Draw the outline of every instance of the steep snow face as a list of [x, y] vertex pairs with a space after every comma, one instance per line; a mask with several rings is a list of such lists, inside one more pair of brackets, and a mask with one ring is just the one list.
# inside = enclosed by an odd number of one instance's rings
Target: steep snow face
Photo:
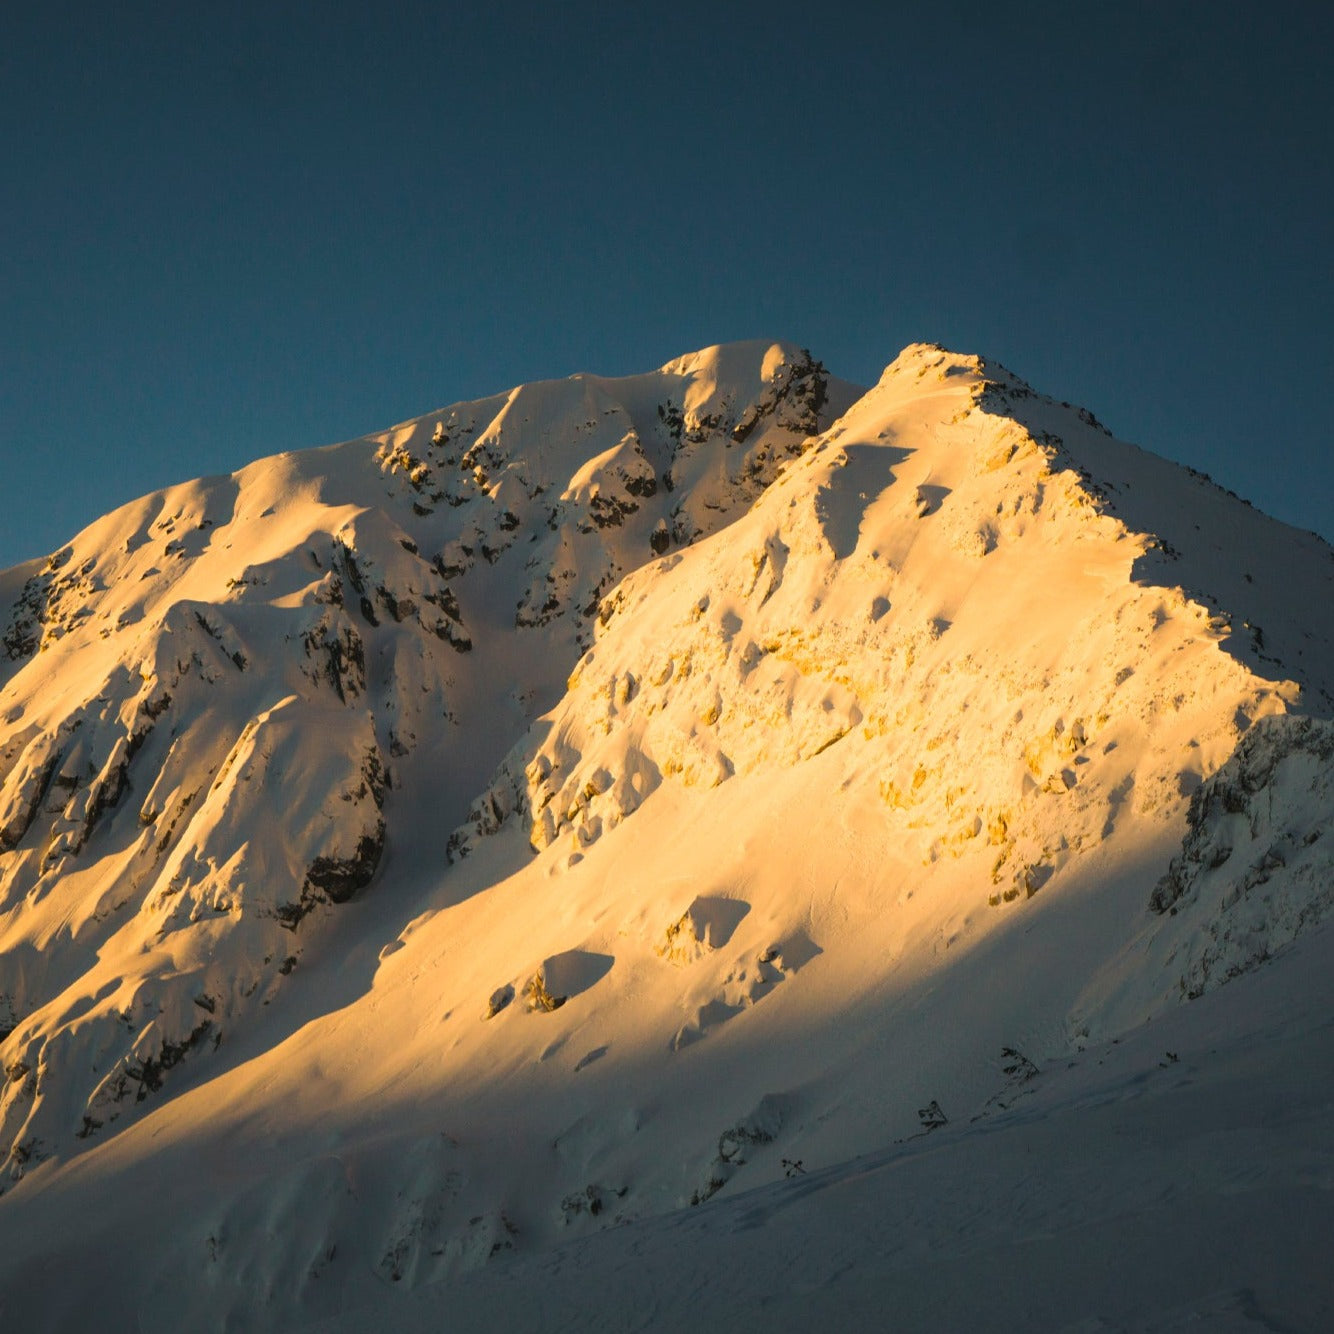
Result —
[[[1158, 538], [1126, 528], [1072, 464], [1063, 438], [993, 412], [998, 386], [978, 361], [919, 347], [904, 354], [872, 392], [785, 472], [752, 511], [709, 542], [659, 560], [624, 580], [602, 606], [600, 638], [578, 663], [561, 706], [521, 743], [473, 812], [473, 829], [489, 833], [499, 812], [519, 814], [535, 851], [560, 843], [575, 856], [639, 808], [661, 781], [712, 788], [730, 778], [780, 774], [839, 745], [824, 777], [833, 791], [877, 789], [900, 848], [924, 864], [961, 856], [988, 866], [977, 882], [1003, 905], [1030, 895], [1080, 852], [1097, 846], [1130, 813], [1175, 818], [1201, 779], [1220, 765], [1250, 722], [1299, 698], [1293, 681], [1265, 679], [1225, 650], [1228, 621], [1181, 590], [1136, 581]], [[1074, 412], [1066, 412], [1066, 431], [1090, 429]], [[472, 846], [465, 827], [456, 846]]]
[[216, 1047], [243, 1014], [270, 1003], [330, 911], [369, 885], [389, 842], [400, 840], [428, 865], [441, 855], [429, 828], [451, 828], [516, 733], [555, 697], [589, 630], [602, 593], [653, 553], [688, 543], [741, 513], [806, 437], [825, 427], [856, 394], [790, 345], [755, 343], [705, 350], [654, 373], [617, 381], [582, 375], [443, 410], [359, 442], [261, 461], [237, 474], [171, 488], [110, 514], [41, 565], [9, 572], [0, 671], [0, 1052], [6, 1077], [0, 1097], [0, 1140], [15, 1172], [120, 1118], [154, 1092], [188, 1051]]
[[[1109, 438], [1085, 412], [1041, 398], [1000, 368], [928, 345], [910, 346], [861, 398], [783, 344], [710, 349], [625, 381], [581, 377], [435, 413], [365, 442], [283, 458], [119, 512], [75, 541], [67, 558], [16, 579], [2, 831], [5, 861], [6, 1129], [16, 1167], [53, 1151], [0, 1204], [14, 1228], [0, 1282], [41, 1261], [91, 1255], [180, 1324], [314, 1319], [548, 1245], [811, 1170], [1005, 1109], [1059, 1063], [1275, 952], [1326, 914], [1327, 721], [1334, 629], [1331, 553], [1189, 474]], [[148, 1194], [184, 1222], [148, 1252], [133, 1244], [136, 1199]], [[67, 1237], [72, 1200], [87, 1225]]]

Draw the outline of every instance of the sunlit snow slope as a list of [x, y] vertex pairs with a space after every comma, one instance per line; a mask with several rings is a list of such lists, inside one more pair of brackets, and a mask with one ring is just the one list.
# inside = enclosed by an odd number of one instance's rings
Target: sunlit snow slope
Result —
[[[880, 1150], [891, 1141], [1006, 1107], [1039, 1072], [1139, 1027], [1278, 955], [1333, 908], [1334, 553], [1188, 472], [1111, 438], [1086, 412], [1049, 401], [983, 360], [915, 344], [863, 396], [789, 345], [715, 347], [629, 380], [575, 377], [444, 410], [367, 440], [279, 458], [153, 496], [106, 517], [45, 563], [0, 575], [8, 615], [0, 716], [0, 1026], [9, 1193], [0, 1201], [0, 1311], [79, 1319], [104, 1285], [130, 1275], [141, 1325], [245, 1327], [325, 1316], [592, 1233]], [[77, 1280], [41, 1279], [78, 1255]]]

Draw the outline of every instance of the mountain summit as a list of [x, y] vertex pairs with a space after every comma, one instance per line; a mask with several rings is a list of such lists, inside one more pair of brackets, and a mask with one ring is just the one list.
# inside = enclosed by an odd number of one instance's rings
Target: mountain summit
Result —
[[[148, 496], [99, 520], [47, 560], [0, 574], [0, 1151], [8, 1155], [0, 1208], [0, 1312], [85, 1323], [107, 1286], [131, 1279], [142, 1327], [267, 1327], [377, 1303], [545, 1254], [552, 1244], [785, 1181], [962, 1121], [987, 1125], [1061, 1069], [1273, 960], [1333, 909], [1334, 553], [1194, 474], [1114, 439], [1085, 411], [1043, 397], [997, 365], [922, 343], [905, 349], [868, 392], [838, 380], [794, 345], [757, 342], [710, 348], [638, 377], [573, 376], [446, 408], [359, 441], [277, 457]], [[31, 1278], [78, 1256], [78, 1278], [57, 1286]]]

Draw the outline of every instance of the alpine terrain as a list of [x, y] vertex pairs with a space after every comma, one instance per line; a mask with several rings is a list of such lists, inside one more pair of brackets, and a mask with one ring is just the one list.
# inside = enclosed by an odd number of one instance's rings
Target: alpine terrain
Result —
[[360, 441], [289, 454], [149, 495], [100, 519], [48, 558], [0, 574], [0, 1317], [7, 1329], [806, 1329], [834, 1318], [848, 1328], [1317, 1329], [1334, 1326], [1334, 934], [1334, 551], [1191, 472], [1115, 439], [1086, 411], [1046, 398], [994, 363], [922, 343], [905, 348], [870, 391], [842, 382], [795, 345], [755, 342], [709, 348], [632, 378], [572, 377], [448, 407]]

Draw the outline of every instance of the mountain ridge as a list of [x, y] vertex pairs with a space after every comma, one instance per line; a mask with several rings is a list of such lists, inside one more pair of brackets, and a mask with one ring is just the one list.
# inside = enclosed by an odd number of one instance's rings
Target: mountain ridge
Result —
[[[446, 408], [369, 437], [156, 493], [94, 524], [39, 570], [8, 571], [10, 667], [0, 698], [0, 996], [6, 1078], [0, 1109], [13, 1187], [0, 1201], [0, 1221], [45, 1218], [30, 1245], [48, 1245], [66, 1192], [128, 1218], [117, 1183], [142, 1179], [181, 1203], [181, 1235], [131, 1268], [181, 1317], [276, 1320], [439, 1280], [530, 1250], [782, 1178], [794, 1162], [840, 1162], [944, 1118], [991, 1114], [1014, 1078], [995, 1066], [1042, 1070], [1261, 966], [1326, 916], [1328, 784], [1334, 553], [1185, 471], [1113, 439], [1085, 411], [1049, 400], [986, 360], [914, 343], [862, 394], [789, 344], [706, 348], [638, 378], [572, 377]], [[210, 1144], [239, 1151], [224, 1173]]]
[[[200, 1041], [221, 1039], [223, 1018], [277, 983], [301, 957], [285, 934], [319, 905], [344, 899], [369, 883], [385, 846], [384, 792], [433, 718], [468, 733], [462, 710], [523, 717], [536, 691], [552, 692], [561, 678], [538, 658], [509, 683], [515, 659], [498, 633], [548, 628], [546, 653], [580, 638], [602, 587], [654, 541], [650, 505], [688, 542], [761, 486], [774, 455], [815, 427], [829, 377], [798, 349], [754, 344], [728, 355], [759, 362], [746, 381], [718, 384], [719, 349], [683, 359], [658, 376], [544, 382], [436, 413], [361, 441], [264, 459], [233, 475], [170, 488], [132, 503], [93, 525], [26, 579], [9, 619], [8, 723], [16, 726], [1, 750], [0, 845], [9, 850], [5, 901], [43, 900], [59, 885], [72, 901], [67, 972], [49, 981], [53, 951], [19, 937], [1, 994], [25, 1020], [79, 978], [80, 935], [110, 945], [118, 915], [155, 916], [155, 938], [177, 942], [158, 967], [177, 977], [168, 1014], [139, 1019], [133, 998], [101, 1007], [113, 1051], [122, 1025], [138, 1033], [127, 1063], [98, 1046], [89, 1055], [112, 1083], [89, 1098], [77, 1130], [87, 1136], [160, 1084], [163, 1072]], [[21, 1169], [54, 1134], [28, 1129], [45, 1040], [19, 1035], [0, 1109]], [[525, 563], [521, 596], [497, 619], [491, 570], [516, 544], [521, 512], [540, 550]], [[76, 859], [110, 812], [119, 820], [119, 874], [107, 877], [105, 857], [87, 871], [97, 902], [90, 912]], [[227, 976], [210, 964], [219, 930], [253, 937]], [[41, 657], [40, 691], [15, 700], [15, 677]], [[643, 439], [660, 454], [663, 493], [646, 465]], [[474, 750], [487, 751], [476, 726], [446, 762]], [[115, 809], [131, 790], [140, 798], [137, 824]], [[295, 791], [283, 778], [293, 764], [312, 776]], [[492, 630], [474, 653], [470, 624]], [[265, 816], [286, 803], [280, 831]], [[470, 797], [481, 774], [459, 780]], [[130, 929], [130, 949], [151, 948]], [[160, 981], [146, 1005], [164, 1004]], [[734, 439], [745, 415], [747, 444]], [[626, 389], [630, 408], [610, 395]]]

